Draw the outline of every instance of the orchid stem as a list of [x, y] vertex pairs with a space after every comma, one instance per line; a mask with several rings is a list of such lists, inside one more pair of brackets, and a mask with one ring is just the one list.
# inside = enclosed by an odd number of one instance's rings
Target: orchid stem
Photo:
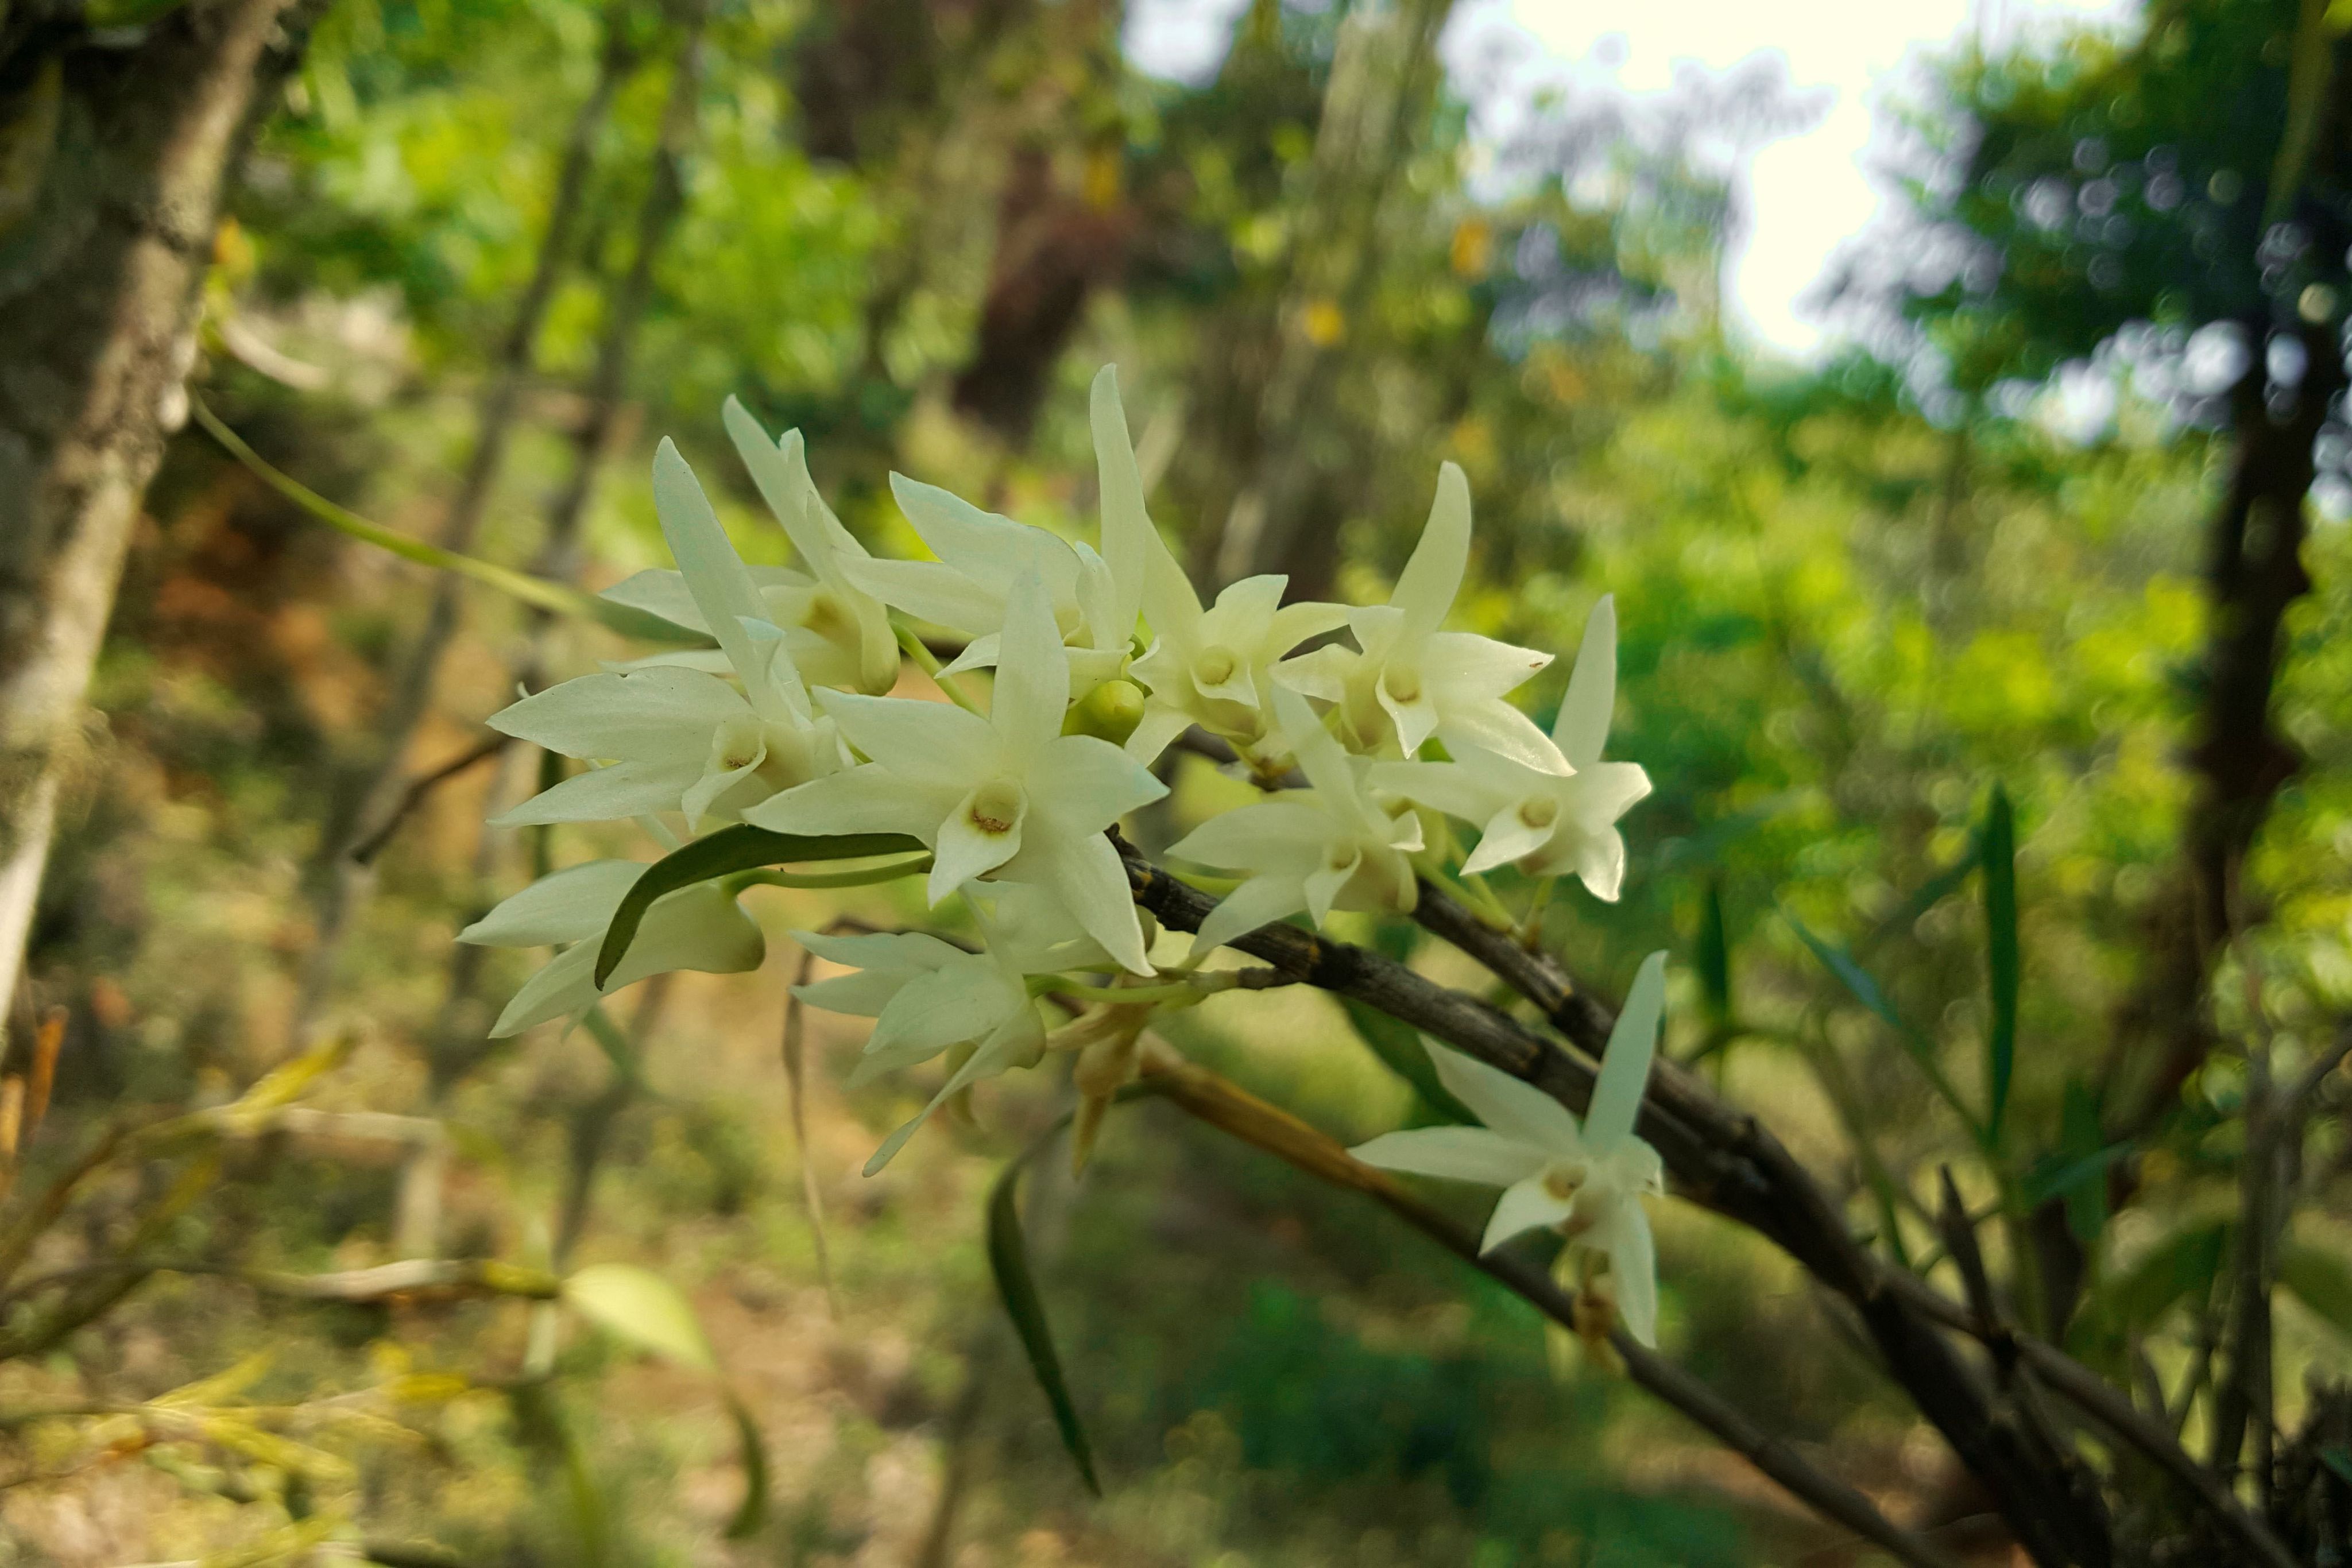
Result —
[[1517, 939], [1521, 946], [1533, 950], [1540, 945], [1542, 920], [1559, 879], [1556, 875], [1538, 878], [1528, 906], [1517, 927]]
[[905, 625], [893, 622], [893, 629], [898, 644], [911, 661], [925, 673], [949, 699], [967, 711], [978, 715], [982, 711], [953, 677], [942, 674], [942, 664], [918, 634]]
[[1473, 879], [1478, 884], [1474, 888], [1448, 874], [1432, 859], [1418, 860], [1418, 870], [1423, 878], [1454, 896], [1484, 925], [1496, 932], [1511, 933], [1516, 925], [1516, 920], [1480, 879]]

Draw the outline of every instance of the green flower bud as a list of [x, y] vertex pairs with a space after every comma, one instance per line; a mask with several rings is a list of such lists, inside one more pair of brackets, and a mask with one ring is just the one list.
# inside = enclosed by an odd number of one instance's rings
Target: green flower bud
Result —
[[1091, 736], [1122, 746], [1139, 725], [1144, 713], [1145, 695], [1139, 686], [1127, 679], [1115, 679], [1102, 683], [1067, 711], [1063, 728], [1065, 734]]

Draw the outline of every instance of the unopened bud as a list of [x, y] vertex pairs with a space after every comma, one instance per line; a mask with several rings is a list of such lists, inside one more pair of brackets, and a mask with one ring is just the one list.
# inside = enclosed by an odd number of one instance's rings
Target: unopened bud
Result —
[[1146, 695], [1139, 685], [1122, 678], [1101, 683], [1068, 710], [1063, 727], [1065, 734], [1091, 736], [1122, 746], [1142, 720]]

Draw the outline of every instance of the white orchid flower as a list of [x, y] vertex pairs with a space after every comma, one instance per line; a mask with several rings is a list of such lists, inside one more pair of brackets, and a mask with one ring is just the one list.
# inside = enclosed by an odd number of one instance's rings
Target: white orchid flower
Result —
[[[812, 684], [878, 694], [891, 690], [899, 674], [899, 654], [886, 607], [851, 580], [843, 563], [871, 559], [827, 507], [808, 472], [801, 434], [792, 430], [772, 444], [754, 417], [731, 396], [723, 407], [724, 423], [759, 491], [814, 576], [782, 567], [746, 567], [761, 603], [760, 618], [779, 627], [801, 674]], [[679, 570], [646, 570], [610, 588], [601, 597], [707, 635], [715, 634], [699, 601]], [[722, 674], [729, 666], [723, 653], [688, 651], [662, 653], [616, 667], [679, 666]]]
[[[1146, 549], [1160, 543], [1140, 507], [1139, 485], [1135, 507], [1113, 509], [1106, 484], [1100, 549], [1066, 541], [1052, 532], [975, 507], [951, 493], [893, 473], [891, 488], [908, 519], [939, 559], [935, 561], [865, 560], [852, 564], [848, 575], [883, 601], [925, 621], [965, 633], [971, 640], [945, 674], [994, 665], [1013, 585], [1024, 574], [1034, 573], [1047, 589], [1058, 631], [1067, 647], [1073, 701], [1122, 673], [1130, 655], [1144, 591]], [[1104, 399], [1117, 410], [1115, 371], [1107, 365], [1093, 383], [1098, 465], [1113, 461], [1105, 445]], [[1134, 468], [1122, 418], [1117, 427], [1129, 470]]]
[[1595, 896], [1612, 903], [1620, 895], [1626, 862], [1625, 844], [1614, 823], [1652, 789], [1651, 780], [1640, 765], [1601, 760], [1614, 700], [1616, 632], [1612, 596], [1603, 596], [1590, 618], [1550, 739], [1558, 753], [1551, 767], [1531, 767], [1513, 757], [1466, 748], [1455, 762], [1378, 763], [1371, 772], [1377, 785], [1481, 828], [1481, 839], [1462, 869], [1470, 874], [1516, 861], [1528, 873], [1542, 876], [1576, 874]]
[[832, 720], [814, 715], [782, 632], [769, 621], [754, 580], [727, 538], [698, 483], [672, 444], [664, 440], [656, 459], [653, 482], [662, 525], [701, 625], [713, 630], [727, 666], [744, 681], [742, 694], [717, 675], [691, 668], [660, 666], [576, 677], [512, 705], [488, 721], [500, 731], [564, 755], [610, 763], [563, 781], [497, 819], [500, 826], [618, 819], [670, 810], [683, 811], [690, 830], [707, 816], [731, 821], [747, 807], [784, 789], [837, 771], [845, 762]]
[[1246, 746], [1264, 740], [1273, 725], [1269, 701], [1271, 666], [1307, 639], [1347, 623], [1342, 606], [1315, 603], [1281, 605], [1287, 578], [1272, 574], [1242, 580], [1223, 590], [1213, 609], [1204, 611], [1191, 581], [1149, 518], [1139, 475], [1112, 370], [1107, 366], [1094, 382], [1090, 406], [1107, 552], [1114, 540], [1135, 542], [1141, 612], [1156, 640], [1129, 672], [1149, 693], [1139, 722], [1126, 744], [1129, 755], [1148, 765], [1179, 735], [1195, 723]]
[[1542, 767], [1552, 747], [1534, 723], [1502, 698], [1549, 664], [1551, 656], [1475, 634], [1441, 631], [1466, 572], [1472, 507], [1466, 479], [1457, 465], [1444, 464], [1430, 517], [1387, 605], [1352, 609], [1348, 619], [1359, 647], [1327, 646], [1276, 666], [1277, 682], [1339, 706], [1343, 734], [1356, 750], [1412, 756], [1433, 733], [1452, 750], [1475, 747]]
[[1654, 1241], [1641, 1197], [1664, 1194], [1661, 1157], [1633, 1130], [1656, 1046], [1663, 998], [1665, 954], [1659, 952], [1644, 960], [1610, 1038], [1582, 1127], [1558, 1101], [1504, 1071], [1423, 1039], [1443, 1085], [1482, 1120], [1483, 1127], [1433, 1127], [1385, 1134], [1351, 1151], [1359, 1160], [1382, 1168], [1503, 1187], [1481, 1244], [1483, 1253], [1538, 1226], [1558, 1226], [1575, 1245], [1606, 1256], [1621, 1320], [1636, 1341], [1654, 1348], [1657, 1302]]
[[1026, 983], [1029, 977], [1104, 963], [1108, 956], [1035, 889], [1009, 884], [995, 889], [995, 917], [976, 899], [987, 948], [976, 954], [924, 933], [835, 936], [794, 932], [794, 938], [817, 956], [857, 972], [792, 988], [809, 1006], [877, 1020], [849, 1081], [854, 1084], [930, 1059], [955, 1045], [974, 1046], [922, 1112], [893, 1132], [865, 1166], [865, 1175], [876, 1175], [947, 1099], [973, 1083], [1041, 1059], [1047, 1034]]
[[1166, 787], [1107, 740], [1060, 733], [1070, 685], [1069, 664], [1044, 585], [1034, 573], [1024, 573], [1010, 591], [990, 713], [985, 718], [943, 703], [820, 692], [819, 697], [849, 742], [872, 761], [780, 794], [744, 813], [756, 825], [795, 833], [905, 832], [922, 840], [935, 853], [928, 891], [934, 905], [975, 877], [1031, 883], [1046, 890], [1117, 962], [1139, 973], [1151, 973], [1121, 859], [1104, 833], [1119, 817], [1166, 794]]
[[1170, 854], [1210, 866], [1244, 871], [1248, 878], [1213, 909], [1195, 936], [1195, 951], [1205, 951], [1303, 910], [1322, 926], [1333, 908], [1412, 910], [1417, 901], [1418, 886], [1409, 856], [1422, 847], [1421, 823], [1410, 810], [1393, 817], [1368, 793], [1363, 771], [1318, 720], [1303, 697], [1279, 686], [1271, 695], [1279, 727], [1310, 787], [1228, 811], [1202, 825], [1171, 848]]
[[599, 860], [557, 871], [509, 897], [459, 934], [457, 940], [477, 945], [510, 947], [558, 946], [563, 949], [518, 990], [491, 1029], [492, 1038], [504, 1038], [556, 1018], [578, 1019], [604, 996], [656, 974], [681, 969], [723, 974], [757, 968], [765, 956], [761, 930], [718, 883], [703, 883], [667, 894], [650, 904], [629, 950], [600, 992], [593, 974], [601, 942], [617, 907], [646, 865], [625, 860]]

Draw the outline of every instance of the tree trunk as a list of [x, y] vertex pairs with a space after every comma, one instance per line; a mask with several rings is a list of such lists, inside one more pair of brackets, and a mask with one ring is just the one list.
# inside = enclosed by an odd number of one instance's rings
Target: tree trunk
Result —
[[17, 988], [51, 835], [83, 764], [83, 701], [142, 497], [169, 434], [185, 418], [184, 378], [194, 361], [196, 306], [224, 186], [255, 116], [299, 57], [306, 0], [188, 0], [125, 39], [123, 28], [92, 33], [77, 5], [19, 6], [0, 30], [0, 1011]]

